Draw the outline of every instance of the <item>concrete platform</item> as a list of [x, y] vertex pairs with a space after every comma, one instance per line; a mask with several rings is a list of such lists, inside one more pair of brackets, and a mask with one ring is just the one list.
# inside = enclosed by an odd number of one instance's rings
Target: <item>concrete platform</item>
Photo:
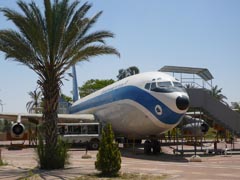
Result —
[[[201, 156], [203, 162], [189, 162], [190, 156], [182, 156], [170, 154], [154, 155], [144, 155], [142, 150], [137, 149], [134, 154], [131, 149], [122, 150], [122, 172], [140, 173], [161, 175], [162, 174], [167, 174], [167, 180], [205, 179], [203, 180], [212, 179], [224, 180], [227, 179], [239, 179], [240, 175], [240, 155], [230, 155], [226, 156], [222, 155], [212, 156]], [[91, 159], [81, 159], [85, 152], [84, 150], [74, 149], [70, 151], [71, 156], [70, 161], [72, 163], [62, 170], [46, 171], [38, 170], [37, 167], [36, 157], [34, 149], [30, 148], [21, 150], [8, 150], [2, 147], [2, 152], [3, 160], [9, 165], [0, 167], [0, 180], [12, 180], [26, 177], [35, 173], [39, 175], [39, 179], [53, 180], [60, 179], [69, 179], [86, 174], [98, 173], [97, 172], [94, 167], [97, 151], [89, 151], [92, 157]], [[167, 147], [164, 151], [168, 152]]]

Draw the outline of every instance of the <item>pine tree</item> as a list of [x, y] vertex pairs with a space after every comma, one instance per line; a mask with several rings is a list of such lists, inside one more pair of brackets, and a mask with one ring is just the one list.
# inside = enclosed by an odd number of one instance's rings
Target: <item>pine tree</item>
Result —
[[120, 171], [121, 165], [121, 154], [117, 145], [114, 141], [114, 135], [112, 129], [111, 124], [107, 124], [103, 130], [102, 131], [102, 137], [100, 143], [99, 151], [97, 155], [97, 160], [95, 163], [95, 168], [101, 172], [103, 176], [117, 176], [119, 169]]

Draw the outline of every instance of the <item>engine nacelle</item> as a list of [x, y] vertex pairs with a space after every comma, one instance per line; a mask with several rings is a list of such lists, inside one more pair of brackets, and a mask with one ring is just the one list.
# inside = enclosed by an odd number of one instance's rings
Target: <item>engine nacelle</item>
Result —
[[25, 131], [25, 127], [22, 123], [18, 122], [17, 122], [13, 124], [11, 128], [11, 136], [14, 138], [18, 138], [16, 139], [20, 138], [19, 139], [23, 137]]
[[208, 124], [206, 123], [201, 123], [197, 122], [199, 123], [191, 123], [187, 124], [182, 127], [183, 133], [184, 135], [191, 136], [203, 136], [208, 132], [209, 128]]
[[207, 133], [209, 129], [209, 125], [202, 119], [196, 118], [194, 118], [190, 116], [186, 115], [185, 117], [184, 115], [184, 125], [182, 126], [183, 134], [189, 136], [203, 136]]

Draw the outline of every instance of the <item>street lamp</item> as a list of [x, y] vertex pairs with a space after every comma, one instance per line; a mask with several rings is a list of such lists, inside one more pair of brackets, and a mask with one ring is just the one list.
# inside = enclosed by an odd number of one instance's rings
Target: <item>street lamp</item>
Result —
[[3, 105], [2, 100], [0, 100], [1, 110], [2, 113], [3, 111], [3, 107], [4, 103]]

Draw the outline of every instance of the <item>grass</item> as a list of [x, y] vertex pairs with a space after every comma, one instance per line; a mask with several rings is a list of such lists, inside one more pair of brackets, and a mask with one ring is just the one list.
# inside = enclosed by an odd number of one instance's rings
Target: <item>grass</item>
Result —
[[[167, 177], [167, 175], [151, 175], [147, 174], [129, 173], [123, 173], [116, 177], [103, 177], [99, 174], [82, 175], [79, 177], [71, 179], [72, 180], [165, 180]], [[38, 175], [40, 174], [35, 174], [31, 171], [30, 170], [29, 174], [24, 177], [18, 179], [21, 180], [42, 180], [42, 178]]]
[[163, 180], [167, 178], [167, 175], [152, 175], [146, 174], [130, 173], [123, 173], [121, 174], [117, 177], [103, 177], [98, 174], [90, 175], [85, 175], [77, 178], [71, 179], [74, 180], [97, 180], [95, 179], [104, 180], [112, 180], [110, 179], [115, 180]]
[[209, 128], [208, 132], [206, 133], [204, 137], [207, 139], [215, 139], [216, 137], [216, 130], [212, 128]]

